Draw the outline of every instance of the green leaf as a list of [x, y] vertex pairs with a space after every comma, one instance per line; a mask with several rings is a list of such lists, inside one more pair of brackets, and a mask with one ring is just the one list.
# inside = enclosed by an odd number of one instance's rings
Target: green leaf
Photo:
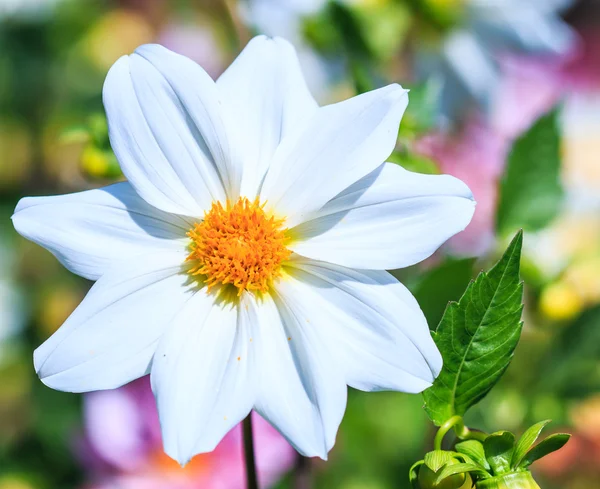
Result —
[[490, 474], [480, 466], [475, 464], [461, 463], [457, 464], [447, 465], [442, 469], [436, 473], [436, 477], [433, 484], [439, 484], [443, 480], [450, 476], [467, 472], [476, 474], [484, 478], [490, 477]]
[[491, 469], [486, 459], [484, 450], [483, 446], [481, 442], [477, 440], [467, 440], [457, 443], [455, 446], [455, 450], [460, 453], [467, 456], [475, 462], [482, 466], [487, 470]]
[[464, 415], [467, 409], [483, 398], [500, 378], [510, 363], [522, 329], [521, 321], [523, 286], [519, 278], [522, 232], [518, 232], [499, 262], [487, 273], [482, 272], [468, 287], [458, 303], [451, 303], [447, 308], [434, 336], [434, 340], [442, 355], [444, 362], [441, 373], [430, 388], [424, 391], [425, 409], [431, 420], [439, 426], [455, 415]]
[[501, 475], [510, 472], [513, 453], [515, 442], [515, 435], [507, 431], [502, 431], [491, 434], [484, 440], [483, 444], [486, 458], [492, 470], [494, 475]]
[[547, 437], [527, 453], [517, 468], [526, 468], [534, 462], [547, 455], [562, 448], [569, 440], [572, 435], [564, 433], [557, 434], [554, 434]]
[[558, 122], [558, 111], [555, 109], [538, 120], [527, 133], [516, 140], [509, 155], [506, 172], [501, 182], [497, 215], [497, 229], [502, 235], [521, 227], [527, 230], [537, 230], [546, 226], [556, 215], [560, 207], [563, 191], [560, 181], [560, 136]]
[[533, 425], [528, 429], [527, 429], [520, 439], [515, 447], [511, 464], [514, 469], [519, 465], [523, 458], [536, 441], [544, 427], [550, 422], [550, 420], [546, 420]]

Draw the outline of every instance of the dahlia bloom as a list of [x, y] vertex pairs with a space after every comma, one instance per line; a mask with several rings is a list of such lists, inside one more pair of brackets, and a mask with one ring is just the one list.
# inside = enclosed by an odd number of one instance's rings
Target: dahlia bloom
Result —
[[385, 161], [395, 146], [400, 120], [408, 102], [407, 91], [394, 84], [320, 109], [306, 88], [294, 50], [284, 39], [255, 38], [216, 83], [195, 63], [160, 46], [145, 45], [118, 60], [107, 75], [103, 93], [111, 143], [128, 182], [71, 195], [21, 199], [12, 220], [18, 232], [50, 250], [70, 271], [97, 281], [73, 315], [34, 354], [35, 368], [43, 382], [54, 389], [81, 392], [116, 388], [149, 373], [158, 408], [165, 452], [184, 465], [196, 453], [209, 452], [253, 409], [273, 425], [302, 454], [327, 458], [345, 409], [347, 385], [367, 391], [387, 389], [416, 393], [430, 386], [443, 364], [417, 302], [402, 284], [384, 270], [412, 265], [430, 256], [443, 242], [469, 224], [475, 205], [468, 186], [453, 177], [415, 174]]

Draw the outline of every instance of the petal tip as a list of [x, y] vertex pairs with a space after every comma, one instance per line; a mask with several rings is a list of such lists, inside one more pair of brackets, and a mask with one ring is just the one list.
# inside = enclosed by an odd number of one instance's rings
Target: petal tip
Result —
[[164, 51], [162, 50], [170, 51], [169, 49], [160, 44], [156, 43], [148, 43], [140, 45], [136, 48], [132, 54], [136, 54], [140, 56], [144, 57], [144, 53], [155, 51]]
[[34, 199], [31, 197], [22, 197], [18, 202], [15, 208], [11, 217], [13, 220], [17, 213], [18, 213], [26, 208], [30, 206], [30, 202]]
[[404, 98], [408, 98], [409, 90], [403, 88], [400, 84], [396, 83], [392, 83], [383, 88], [388, 92], [388, 94], [396, 100], [399, 100]]
[[183, 469], [190, 461], [193, 456], [183, 456], [183, 453], [179, 449], [177, 443], [171, 443], [175, 440], [170, 440], [166, 438], [163, 431], [163, 451], [169, 458], [178, 463]]
[[54, 390], [63, 390], [56, 386], [51, 380], [51, 376], [46, 376], [42, 373], [38, 371], [37, 370], [38, 377], [43, 384], [47, 387]]
[[298, 450], [300, 454], [306, 457], [312, 458], [314, 457], [319, 458], [324, 461], [328, 461], [328, 453], [334, 446], [328, 447], [324, 439], [323, 441], [323, 445], [310, 451]]
[[42, 369], [46, 359], [46, 356], [42, 357], [42, 353], [40, 352], [41, 346], [34, 350], [33, 357], [33, 364], [35, 372], [37, 373], [41, 380], [43, 380], [42, 378], [46, 376], [42, 374]]
[[45, 386], [51, 389], [64, 392], [77, 393], [89, 392], [91, 391], [80, 385], [80, 383], [60, 375], [60, 371], [58, 374], [53, 374], [46, 372], [41, 368], [37, 373], [40, 380]]
[[175, 459], [174, 460], [182, 467], [180, 468], [185, 468], [188, 463], [190, 462], [193, 457], [190, 456], [190, 457]]

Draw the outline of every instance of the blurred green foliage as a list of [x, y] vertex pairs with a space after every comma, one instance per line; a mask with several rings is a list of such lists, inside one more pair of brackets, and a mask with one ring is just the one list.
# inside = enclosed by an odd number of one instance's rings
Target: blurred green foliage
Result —
[[501, 181], [497, 220], [497, 228], [501, 234], [509, 233], [520, 226], [527, 231], [535, 231], [547, 226], [558, 213], [562, 202], [563, 190], [560, 181], [561, 158], [560, 147], [560, 133], [558, 124], [559, 110], [555, 109], [538, 120], [530, 129], [515, 142], [508, 157], [506, 173]]

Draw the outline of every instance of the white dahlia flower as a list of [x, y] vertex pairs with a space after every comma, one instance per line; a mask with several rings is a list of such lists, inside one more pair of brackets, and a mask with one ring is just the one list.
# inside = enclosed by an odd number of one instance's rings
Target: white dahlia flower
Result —
[[399, 123], [408, 101], [407, 91], [394, 84], [334, 105], [318, 107], [305, 85], [293, 47], [283, 39], [253, 39], [234, 63], [215, 83], [197, 64], [160, 46], [145, 45], [118, 60], [108, 73], [103, 92], [111, 143], [128, 182], [68, 195], [22, 199], [12, 217], [18, 233], [50, 250], [70, 271], [97, 282], [63, 326], [34, 353], [35, 368], [43, 382], [54, 389], [77, 392], [116, 388], [149, 373], [157, 401], [166, 453], [183, 464], [197, 453], [211, 451], [226, 433], [254, 409], [276, 427], [302, 455], [327, 457], [345, 409], [347, 385], [366, 391], [388, 389], [414, 393], [429, 387], [443, 364], [418, 304], [405, 287], [384, 270], [412, 265], [430, 256], [444, 241], [467, 226], [475, 209], [472, 193], [454, 177], [415, 174], [385, 161], [395, 145]]

